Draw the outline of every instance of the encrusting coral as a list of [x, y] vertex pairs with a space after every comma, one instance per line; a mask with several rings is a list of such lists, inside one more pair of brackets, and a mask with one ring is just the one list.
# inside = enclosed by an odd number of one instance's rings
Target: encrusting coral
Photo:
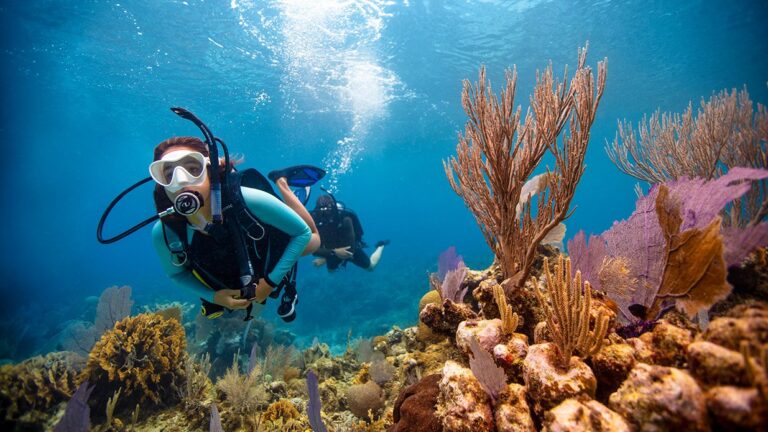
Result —
[[122, 400], [128, 402], [121, 405], [134, 407], [137, 402], [143, 407], [170, 405], [178, 401], [179, 389], [184, 385], [185, 375], [182, 367], [187, 356], [184, 329], [176, 319], [166, 319], [155, 313], [127, 317], [116, 323], [113, 329], [103, 334], [90, 353], [86, 366], [80, 377], [80, 382], [87, 381], [96, 387], [91, 400], [96, 406], [95, 413], [104, 412], [104, 402], [122, 387]]

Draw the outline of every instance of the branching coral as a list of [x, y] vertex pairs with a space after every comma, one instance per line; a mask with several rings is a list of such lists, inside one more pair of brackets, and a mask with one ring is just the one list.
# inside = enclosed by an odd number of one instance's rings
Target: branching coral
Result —
[[511, 307], [507, 303], [505, 294], [503, 288], [497, 284], [492, 287], [493, 292], [493, 296], [499, 310], [500, 316], [502, 323], [502, 331], [507, 335], [514, 333], [518, 326], [519, 318], [517, 314], [513, 312]]
[[249, 360], [249, 364], [254, 362], [259, 364], [260, 378], [278, 379], [284, 376], [286, 370], [295, 360], [297, 356], [297, 352], [293, 346], [277, 345], [270, 345], [263, 349], [254, 344], [252, 351], [253, 358]]
[[544, 261], [543, 271], [551, 303], [547, 302], [539, 287], [539, 281], [533, 277], [536, 294], [546, 313], [546, 321], [547, 329], [558, 349], [560, 366], [567, 369], [570, 362], [571, 355], [575, 352], [583, 358], [587, 358], [599, 352], [607, 331], [609, 318], [604, 314], [599, 314], [595, 322], [594, 330], [590, 332], [590, 311], [592, 296], [590, 283], [586, 281], [582, 284], [581, 272], [577, 271], [575, 277], [571, 279], [571, 265], [570, 258], [564, 258], [560, 255], [552, 273], [547, 257]]
[[234, 413], [240, 415], [250, 414], [266, 401], [267, 398], [265, 392], [258, 386], [261, 375], [261, 370], [258, 364], [248, 373], [242, 374], [239, 367], [238, 356], [234, 356], [233, 363], [227, 370], [224, 376], [216, 382], [216, 389], [222, 394], [225, 405]]
[[115, 324], [114, 328], [103, 335], [96, 344], [90, 354], [85, 369], [80, 377], [81, 381], [87, 380], [95, 386], [94, 400], [100, 405], [98, 412], [103, 412], [103, 404], [119, 387], [123, 388], [123, 398], [129, 407], [139, 403], [143, 406], [163, 405], [175, 401], [185, 378], [183, 368], [186, 357], [186, 342], [183, 328], [177, 320], [164, 318], [157, 314], [141, 314], [135, 317], [127, 317]]
[[[656, 112], [649, 119], [644, 117], [635, 131], [629, 122], [620, 122], [616, 137], [612, 144], [606, 146], [609, 157], [625, 173], [650, 183], [660, 183], [685, 177], [709, 180], [719, 177], [734, 167], [766, 168], [768, 164], [768, 109], [759, 103], [754, 111], [753, 104], [745, 87], [742, 91], [723, 91], [714, 95], [707, 102], [702, 98], [699, 108], [694, 119], [692, 103], [682, 115]], [[726, 225], [739, 226], [754, 225], [768, 215], [768, 180], [762, 180], [753, 185], [749, 193], [735, 202], [724, 214]]]
[[[465, 80], [461, 101], [469, 118], [464, 134], [459, 136], [457, 155], [444, 163], [446, 174], [454, 191], [462, 198], [475, 217], [488, 244], [498, 259], [505, 277], [513, 277], [514, 285], [522, 285], [527, 280], [539, 243], [568, 216], [571, 200], [584, 169], [583, 163], [596, 111], [605, 85], [606, 69], [605, 62], [599, 62], [596, 82], [591, 69], [586, 66], [586, 49], [580, 50], [577, 69], [569, 85], [557, 81], [553, 75], [551, 64], [542, 74], [537, 74], [537, 83], [531, 98], [531, 110], [521, 123], [520, 107], [514, 108], [517, 75], [515, 70], [506, 74], [506, 87], [497, 100], [486, 80], [485, 69], [481, 68], [478, 82], [474, 86]], [[546, 184], [543, 192], [538, 194], [536, 208], [522, 193], [525, 184], [548, 152], [554, 157], [555, 169], [541, 178]], [[570, 132], [558, 139], [567, 123]]]
[[185, 377], [185, 384], [180, 390], [179, 395], [184, 414], [186, 415], [192, 425], [198, 426], [202, 426], [205, 420], [205, 409], [206, 401], [210, 400], [211, 383], [208, 376], [211, 369], [210, 358], [207, 353], [202, 355], [197, 362], [191, 355], [187, 357], [184, 367]]

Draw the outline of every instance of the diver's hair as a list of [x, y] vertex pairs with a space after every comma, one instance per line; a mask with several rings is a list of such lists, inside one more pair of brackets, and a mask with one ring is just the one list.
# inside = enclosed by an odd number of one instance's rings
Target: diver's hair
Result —
[[170, 148], [177, 147], [182, 147], [180, 146], [191, 148], [201, 153], [206, 157], [210, 157], [208, 146], [203, 141], [196, 137], [172, 137], [161, 142], [155, 147], [153, 161], [159, 160], [165, 152], [166, 153]]
[[327, 194], [323, 194], [318, 197], [316, 201], [316, 208], [325, 207], [325, 206], [332, 207], [333, 207], [334, 203], [334, 199], [329, 195]]

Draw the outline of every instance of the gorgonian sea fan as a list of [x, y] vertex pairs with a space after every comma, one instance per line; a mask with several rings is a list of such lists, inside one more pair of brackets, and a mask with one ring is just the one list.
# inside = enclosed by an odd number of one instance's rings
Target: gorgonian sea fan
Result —
[[485, 391], [494, 401], [506, 386], [506, 375], [503, 368], [497, 366], [492, 355], [483, 349], [474, 337], [470, 339], [470, 347], [472, 354], [469, 361], [471, 370], [473, 374], [478, 380], [481, 386]]
[[440, 295], [443, 300], [450, 300], [456, 303], [462, 303], [467, 290], [467, 286], [461, 287], [469, 269], [464, 265], [463, 261], [460, 261], [456, 269], [449, 271], [446, 275], [440, 286]]
[[[635, 211], [627, 220], [617, 222], [608, 230], [598, 236], [591, 236], [588, 245], [582, 232], [567, 243], [574, 265], [574, 271], [580, 269], [585, 276], [595, 287], [604, 291], [617, 303], [625, 318], [631, 321], [637, 320], [628, 313], [630, 305], [650, 306], [656, 299], [665, 276], [669, 271], [670, 241], [694, 237], [696, 232], [702, 232], [713, 224], [720, 213], [731, 202], [749, 191], [752, 181], [768, 178], [768, 169], [736, 168], [715, 180], [683, 179], [654, 186], [647, 195], [638, 199]], [[718, 230], [723, 246], [722, 256], [728, 266], [740, 263], [747, 254], [756, 248], [768, 244], [768, 224], [762, 223], [744, 228], [729, 227]], [[674, 233], [665, 233], [660, 224], [657, 203], [661, 187], [667, 190], [669, 197], [664, 199], [668, 206], [674, 203], [674, 213], [681, 219]], [[606, 283], [606, 264], [619, 258], [626, 266], [626, 280], [632, 281], [632, 287]], [[694, 299], [688, 298], [688, 308]], [[693, 302], [701, 306], [708, 302]]]
[[445, 278], [448, 272], [452, 271], [458, 268], [460, 263], [463, 263], [463, 259], [461, 255], [457, 255], [455, 246], [451, 246], [446, 250], [439, 255], [438, 262], [438, 271], [437, 275], [440, 282], [444, 281]]

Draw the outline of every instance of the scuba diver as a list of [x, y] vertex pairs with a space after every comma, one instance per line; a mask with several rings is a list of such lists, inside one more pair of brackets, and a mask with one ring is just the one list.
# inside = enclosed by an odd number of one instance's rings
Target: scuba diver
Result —
[[[226, 310], [246, 309], [246, 322], [266, 301], [267, 297], [282, 298], [276, 312], [285, 322], [295, 320], [297, 299], [296, 278], [297, 259], [313, 252], [320, 246], [319, 233], [309, 213], [304, 206], [314, 183], [324, 176], [325, 171], [307, 164], [271, 172], [269, 176], [280, 192], [280, 198], [265, 177], [254, 169], [236, 170], [227, 148], [194, 114], [181, 108], [171, 108], [174, 113], [195, 123], [205, 135], [205, 142], [195, 137], [176, 137], [165, 140], [155, 147], [153, 161], [149, 166], [150, 176], [127, 189], [110, 204], [99, 222], [97, 237], [101, 243], [112, 243], [155, 221], [152, 231], [152, 240], [164, 270], [176, 284], [200, 294], [203, 315], [211, 319], [220, 316]], [[155, 181], [154, 200], [158, 214], [112, 238], [103, 239], [102, 230], [106, 217], [118, 201], [131, 190], [150, 180]], [[224, 157], [219, 159], [218, 144], [224, 149]]]
[[327, 265], [328, 271], [333, 272], [341, 265], [345, 266], [350, 261], [361, 268], [373, 271], [380, 261], [384, 246], [389, 245], [389, 240], [380, 241], [376, 243], [374, 252], [369, 257], [363, 249], [368, 246], [362, 241], [363, 231], [362, 226], [355, 212], [348, 208], [341, 202], [337, 201], [332, 194], [327, 193], [318, 197], [315, 208], [311, 213], [312, 218], [316, 221], [321, 241], [320, 247], [315, 250], [314, 255], [318, 257], [312, 261], [315, 266]]

